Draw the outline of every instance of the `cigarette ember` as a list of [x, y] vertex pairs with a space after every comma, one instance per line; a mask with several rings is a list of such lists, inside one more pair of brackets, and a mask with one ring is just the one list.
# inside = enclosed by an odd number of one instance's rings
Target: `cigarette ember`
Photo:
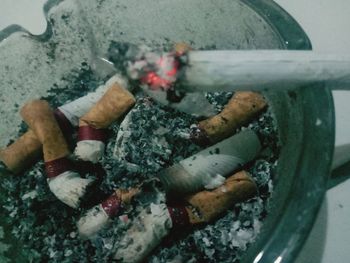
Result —
[[128, 69], [128, 73], [131, 78], [140, 80], [141, 83], [146, 85], [152, 90], [164, 90], [166, 91], [172, 88], [174, 84], [177, 79], [181, 64], [180, 58], [191, 48], [185, 44], [177, 44], [173, 52], [156, 52], [152, 51], [147, 48], [143, 47], [139, 48], [138, 53], [134, 56], [134, 61], [129, 63]]
[[[74, 210], [57, 199], [48, 186], [44, 161], [39, 161], [27, 170], [15, 176], [7, 176], [0, 182], [6, 198], [0, 201], [12, 224], [12, 236], [28, 248], [28, 259], [34, 262], [110, 262], [115, 258], [121, 259], [125, 262], [135, 262], [140, 259], [151, 263], [176, 261], [231, 262], [238, 261], [259, 233], [266, 211], [268, 198], [273, 188], [271, 174], [277, 164], [278, 148], [275, 144], [278, 140], [270, 109], [257, 113], [242, 127], [235, 128], [234, 134], [225, 135], [227, 139], [240, 134], [254, 134], [253, 138], [258, 138], [257, 144], [252, 143], [252, 157], [246, 156], [245, 172], [240, 172], [242, 167], [228, 169], [227, 173], [215, 172], [208, 182], [192, 192], [177, 196], [167, 193], [167, 187], [157, 179], [164, 171], [201, 152], [210, 144], [210, 155], [224, 153], [214, 145], [220, 141], [211, 140], [206, 146], [198, 146], [190, 137], [192, 124], [198, 124], [201, 120], [195, 117], [160, 104], [146, 96], [141, 90], [133, 91], [135, 105], [127, 109], [120, 117], [103, 128], [110, 136], [103, 138], [104, 150], [98, 161], [105, 171], [97, 175], [95, 169], [80, 171], [79, 179], [86, 180], [93, 178], [99, 182], [97, 187], [85, 187], [94, 204], [81, 210]], [[72, 112], [73, 106], [58, 107], [73, 126], [77, 126], [79, 118], [88, 112], [101, 98], [106, 91], [106, 80], [95, 80], [91, 71], [84, 71], [77, 77], [71, 77], [73, 86], [51, 94], [47, 101], [54, 107], [61, 105], [87, 95], [86, 87], [95, 94], [93, 102], [77, 103], [83, 107]], [[228, 93], [209, 94], [209, 102], [221, 111], [232, 94]], [[55, 173], [64, 173], [65, 167], [74, 167], [75, 172], [77, 160], [65, 159], [66, 154], [61, 154], [63, 159], [53, 156], [52, 161], [61, 162], [58, 166], [64, 170], [53, 169]], [[134, 189], [141, 186], [141, 192], [130, 195], [130, 200], [120, 206], [120, 192], [115, 193], [115, 189]], [[264, 149], [271, 147], [269, 156], [260, 155], [260, 146]], [[232, 181], [244, 187], [231, 187], [231, 177], [237, 175], [241, 177]], [[84, 224], [86, 232], [81, 231], [82, 221], [89, 214], [89, 224]], [[208, 201], [214, 196], [221, 200], [220, 205]], [[73, 144], [67, 144], [70, 150], [78, 138], [73, 136]], [[80, 80], [87, 81], [85, 87], [80, 86]], [[162, 84], [158, 88], [165, 89], [174, 85], [167, 86]], [[71, 97], [71, 89], [75, 90], [77, 96]], [[186, 167], [190, 170], [190, 161]], [[243, 193], [236, 189], [245, 189]], [[198, 224], [201, 228], [192, 228]], [[51, 170], [49, 162], [46, 167]]]

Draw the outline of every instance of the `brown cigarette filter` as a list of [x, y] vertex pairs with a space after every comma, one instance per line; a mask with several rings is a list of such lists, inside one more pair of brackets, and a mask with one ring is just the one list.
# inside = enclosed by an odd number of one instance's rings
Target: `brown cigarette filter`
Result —
[[192, 50], [191, 46], [188, 44], [184, 42], [179, 42], [174, 45], [174, 49], [176, 53], [176, 55], [180, 56], [191, 50]]
[[233, 175], [226, 180], [223, 185], [212, 191], [202, 191], [187, 197], [184, 199], [191, 205], [186, 207], [189, 218], [189, 223], [194, 224], [207, 223], [217, 218], [235, 204], [246, 200], [254, 196], [257, 192], [257, 187], [254, 181], [248, 173], [244, 171], [242, 171]]
[[102, 98], [90, 109], [90, 111], [80, 118], [79, 126], [89, 126], [95, 129], [102, 129], [107, 128], [110, 124], [116, 120], [128, 111], [135, 103], [135, 99], [133, 95], [128, 91], [115, 82], [106, 92]]
[[[42, 145], [32, 130], [29, 130], [6, 148], [0, 150], [0, 159], [6, 166], [8, 170], [15, 174], [19, 173], [29, 166], [39, 158], [42, 153]], [[64, 114], [58, 110], [54, 111], [55, 117], [59, 124], [62, 130], [66, 130], [65, 135], [67, 136], [73, 132], [73, 128], [71, 124]]]
[[66, 156], [70, 154], [68, 147], [63, 135], [51, 109], [49, 105], [46, 101], [42, 100], [35, 100], [28, 103], [21, 109], [20, 113], [23, 119], [27, 124], [33, 131], [43, 146], [44, 159], [46, 163]]
[[33, 131], [29, 130], [13, 143], [4, 149], [0, 150], [0, 160], [6, 165], [7, 169], [13, 173], [18, 173], [28, 166], [40, 156], [42, 147], [41, 142], [37, 138]]
[[247, 123], [264, 109], [266, 108], [267, 102], [261, 94], [254, 92], [236, 92], [227, 104], [220, 114], [214, 116], [208, 119], [199, 122], [198, 127], [200, 131], [193, 134], [192, 138], [196, 143], [203, 144], [205, 140], [212, 144], [220, 141], [234, 134], [236, 129], [243, 125]]

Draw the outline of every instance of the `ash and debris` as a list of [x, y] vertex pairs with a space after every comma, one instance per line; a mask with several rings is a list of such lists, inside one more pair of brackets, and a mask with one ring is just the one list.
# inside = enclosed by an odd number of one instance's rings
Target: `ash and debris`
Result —
[[[49, 190], [44, 172], [44, 165], [41, 160], [29, 170], [20, 175], [3, 177], [1, 181], [1, 190], [4, 196], [1, 201], [4, 217], [10, 227], [9, 235], [18, 243], [27, 262], [109, 262], [121, 237], [130, 226], [132, 220], [142, 208], [153, 202], [162, 202], [162, 190], [157, 181], [152, 180], [159, 170], [183, 159], [200, 150], [200, 148], [189, 141], [190, 126], [197, 121], [194, 117], [163, 106], [145, 96], [140, 89], [136, 95], [137, 102], [133, 110], [129, 112], [130, 123], [124, 127], [128, 132], [124, 139], [116, 142], [122, 122], [118, 122], [109, 127], [109, 138], [106, 149], [106, 154], [101, 161], [104, 172], [97, 190], [107, 195], [118, 187], [124, 188], [138, 185], [143, 182], [143, 194], [134, 201], [132, 209], [125, 209], [124, 214], [114, 220], [110, 226], [102, 230], [93, 240], [80, 240], [75, 224], [85, 209], [74, 210], [61, 203]], [[173, 233], [147, 258], [149, 263], [169, 262], [238, 262], [258, 234], [265, 216], [268, 199], [273, 189], [272, 180], [278, 157], [277, 132], [270, 112], [266, 111], [244, 129], [253, 129], [258, 133], [266, 149], [260, 158], [248, 167], [259, 188], [259, 195], [244, 203], [236, 205], [216, 222], [181, 234]], [[74, 72], [68, 77], [73, 85], [63, 88], [52, 87], [50, 95], [46, 98], [55, 107], [92, 91], [105, 80], [97, 79], [85, 63], [79, 72]], [[206, 94], [208, 101], [220, 112], [233, 93], [214, 92]], [[20, 250], [1, 246], [0, 240], [0, 249], [9, 250], [9, 254]], [[117, 147], [124, 155], [116, 159], [114, 153]], [[22, 132], [26, 129], [23, 124]]]
[[219, 113], [220, 113], [233, 95], [233, 92], [208, 92], [205, 94], [207, 99], [215, 108], [218, 114]]

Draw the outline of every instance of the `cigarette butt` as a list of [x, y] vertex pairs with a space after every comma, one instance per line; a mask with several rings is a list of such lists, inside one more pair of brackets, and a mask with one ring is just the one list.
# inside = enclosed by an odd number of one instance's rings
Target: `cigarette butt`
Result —
[[261, 149], [261, 144], [257, 135], [253, 130], [245, 130], [211, 146], [183, 160], [178, 163], [159, 172], [157, 176], [160, 180], [168, 193], [177, 194], [192, 193], [197, 192], [205, 188], [208, 189], [213, 189], [217, 187], [225, 181], [225, 177], [229, 176], [234, 172], [241, 168], [242, 166], [256, 158]]
[[215, 143], [224, 139], [234, 134], [237, 128], [247, 123], [264, 109], [267, 107], [267, 102], [261, 94], [254, 92], [245, 91], [243, 92], [236, 92], [222, 111], [222, 112], [208, 119], [199, 122], [198, 127], [191, 135], [192, 140], [196, 143], [200, 144]]
[[[36, 137], [35, 133], [28, 131], [7, 148], [0, 150], [0, 159], [5, 165], [7, 170], [15, 174], [16, 174], [22, 171], [37, 159], [38, 159], [42, 150], [42, 144]], [[106, 84], [99, 87], [95, 91], [75, 100], [61, 106], [57, 109], [54, 112], [55, 117], [64, 135], [67, 136], [74, 132], [74, 127], [78, 125], [78, 119], [82, 116], [87, 113], [90, 108], [101, 98], [111, 84], [113, 82], [120, 79], [119, 75], [115, 75], [110, 80], [106, 82]]]
[[121, 79], [115, 78], [108, 83], [109, 88], [99, 101], [80, 119], [79, 124], [78, 142], [75, 151], [75, 155], [79, 158], [86, 161], [90, 161], [96, 164], [102, 156], [105, 148], [105, 130], [111, 123], [115, 121], [123, 115], [134, 105], [136, 101], [132, 94], [126, 89], [127, 83]]
[[[6, 166], [8, 170], [15, 174], [19, 173], [29, 166], [38, 159], [42, 152], [42, 145], [35, 134], [32, 130], [29, 130], [21, 136], [13, 143], [4, 149], [0, 149], [0, 159]], [[73, 128], [71, 124], [64, 114], [57, 110], [54, 113], [56, 119], [61, 129], [62, 130], [67, 131], [63, 133], [67, 136], [72, 132]]]
[[98, 102], [80, 119], [79, 126], [85, 126], [87, 125], [96, 129], [105, 129], [113, 122], [123, 115], [129, 109], [134, 105], [136, 101], [133, 95], [128, 91], [116, 82], [106, 91], [106, 92]]
[[156, 204], [152, 203], [149, 208], [143, 209], [136, 219], [135, 219], [131, 227], [122, 238], [117, 247], [114, 257], [117, 262], [132, 263], [142, 262], [147, 256], [162, 240], [169, 233], [172, 226], [171, 218], [165, 204]]
[[257, 192], [257, 187], [254, 181], [248, 173], [244, 171], [240, 171], [227, 179], [222, 186], [219, 187], [212, 191], [202, 191], [187, 197], [185, 199], [190, 205], [190, 207], [186, 207], [189, 217], [189, 221], [192, 225], [211, 222], [217, 218], [235, 204], [246, 200], [254, 196]]
[[[31, 164], [38, 159], [42, 151], [42, 144], [36, 137], [35, 133], [30, 130], [24, 134], [13, 143], [4, 149], [0, 150], [0, 160], [6, 165], [6, 169], [15, 174], [18, 174]], [[61, 106], [57, 109], [54, 112], [55, 117], [63, 133], [66, 137], [70, 135], [74, 132], [74, 127], [78, 125], [78, 119], [88, 111], [103, 95], [106, 91], [108, 82], [105, 85], [101, 86], [95, 91], [75, 100]], [[115, 79], [119, 77], [114, 76], [110, 79]]]
[[101, 229], [109, 224], [111, 218], [115, 217], [119, 214], [123, 207], [125, 207], [129, 205], [134, 196], [140, 192], [140, 188], [133, 188], [129, 189], [118, 189], [109, 197], [105, 201], [89, 210], [86, 213], [77, 223], [78, 232], [82, 238], [90, 238], [97, 234]]
[[22, 107], [20, 113], [23, 119], [36, 135], [38, 139], [43, 145], [43, 150], [44, 158], [45, 162], [49, 162], [66, 156], [70, 153], [66, 142], [58, 124], [51, 109], [49, 105], [46, 101], [42, 100], [35, 100], [28, 103]]
[[160, 244], [164, 237], [168, 235], [171, 228], [180, 229], [198, 224], [207, 223], [215, 219], [236, 203], [244, 201], [253, 196], [257, 191], [256, 185], [247, 172], [243, 171], [235, 174], [227, 179], [223, 185], [212, 191], [203, 191], [185, 198], [189, 205], [177, 207], [170, 207], [163, 204], [156, 205], [151, 203], [150, 211], [144, 209], [136, 219], [119, 244], [114, 257], [118, 262], [131, 263], [142, 262], [153, 249]]
[[21, 109], [21, 115], [23, 119], [33, 131], [43, 146], [43, 150], [44, 156], [46, 173], [47, 173], [49, 187], [51, 191], [60, 201], [73, 208], [78, 208], [80, 204], [80, 199], [85, 193], [86, 189], [93, 181], [93, 179], [85, 179], [80, 177], [80, 175], [72, 170], [72, 165], [70, 161], [67, 157], [70, 153], [67, 144], [51, 109], [48, 103], [42, 100], [35, 100], [28, 103]]
[[30, 130], [24, 134], [17, 140], [6, 148], [1, 150], [0, 151], [0, 160], [5, 164], [7, 169], [13, 173], [18, 173], [31, 164], [41, 153], [41, 148], [42, 144], [37, 138], [34, 132]]

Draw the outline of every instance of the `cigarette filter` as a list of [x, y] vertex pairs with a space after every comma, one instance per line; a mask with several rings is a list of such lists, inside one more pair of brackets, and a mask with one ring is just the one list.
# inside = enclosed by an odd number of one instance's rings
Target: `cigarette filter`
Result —
[[197, 129], [193, 130], [191, 137], [194, 142], [201, 145], [206, 144], [212, 144], [220, 141], [232, 135], [236, 132], [236, 129], [243, 125], [248, 123], [268, 106], [264, 98], [260, 93], [246, 91], [244, 92], [236, 92], [222, 111], [222, 112], [208, 119], [199, 122]]
[[[6, 166], [9, 171], [15, 174], [19, 173], [22, 171], [37, 159], [38, 159], [42, 151], [42, 144], [36, 137], [35, 133], [29, 130], [13, 143], [6, 148], [0, 150], [0, 159]], [[91, 92], [84, 96], [61, 106], [56, 109], [54, 113], [56, 119], [61, 129], [65, 136], [70, 135], [73, 131], [73, 127], [77, 127], [79, 123], [79, 118], [88, 112], [97, 102], [118, 77], [116, 74], [103, 85], [99, 86], [94, 92]]]
[[80, 199], [85, 193], [85, 188], [93, 181], [90, 179], [86, 179], [80, 178], [79, 174], [72, 171], [72, 165], [68, 158], [67, 158], [70, 153], [67, 144], [51, 109], [48, 103], [42, 100], [35, 100], [28, 103], [21, 109], [21, 115], [23, 119], [33, 131], [43, 146], [43, 153], [48, 181], [50, 189], [56, 197], [69, 206], [75, 208], [79, 207]]
[[223, 185], [211, 191], [202, 191], [184, 198], [191, 205], [185, 208], [189, 216], [189, 223], [193, 225], [203, 223], [209, 223], [217, 218], [235, 204], [242, 202], [254, 196], [257, 192], [257, 187], [254, 181], [248, 173], [244, 171], [240, 171], [226, 179]]
[[122, 79], [115, 78], [106, 92], [102, 97], [85, 115], [80, 118], [79, 125], [78, 141], [75, 153], [80, 159], [96, 163], [103, 154], [105, 146], [104, 142], [105, 140], [105, 129], [113, 122], [115, 121], [127, 112], [135, 103], [135, 99], [131, 93], [127, 90], [127, 83]]
[[7, 169], [12, 172], [16, 174], [23, 170], [23, 168], [28, 166], [30, 164], [40, 155], [41, 151], [41, 143], [37, 138], [34, 132], [30, 130], [23, 135], [16, 141], [4, 149], [0, 150], [0, 160], [5, 164]]

